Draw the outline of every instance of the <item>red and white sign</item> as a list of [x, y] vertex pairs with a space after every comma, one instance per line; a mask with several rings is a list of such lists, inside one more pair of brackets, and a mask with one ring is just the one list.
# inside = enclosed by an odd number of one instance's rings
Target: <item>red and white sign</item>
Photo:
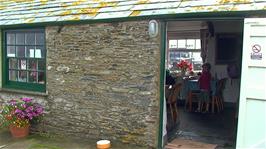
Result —
[[262, 60], [261, 46], [258, 44], [254, 44], [252, 47], [251, 60]]
[[261, 46], [257, 44], [256, 44], [252, 46], [252, 51], [255, 53], [259, 53], [261, 50]]

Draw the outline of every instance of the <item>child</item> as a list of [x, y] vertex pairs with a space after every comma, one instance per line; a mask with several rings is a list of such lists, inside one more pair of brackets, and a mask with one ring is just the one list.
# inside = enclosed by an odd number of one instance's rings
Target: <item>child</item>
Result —
[[197, 111], [201, 111], [201, 105], [204, 101], [206, 104], [206, 108], [204, 112], [208, 112], [210, 99], [209, 95], [210, 97], [211, 81], [211, 72], [210, 74], [211, 65], [208, 63], [204, 63], [202, 66], [202, 72], [198, 80], [199, 86], [201, 92], [200, 93], [200, 98], [198, 103], [198, 107]]

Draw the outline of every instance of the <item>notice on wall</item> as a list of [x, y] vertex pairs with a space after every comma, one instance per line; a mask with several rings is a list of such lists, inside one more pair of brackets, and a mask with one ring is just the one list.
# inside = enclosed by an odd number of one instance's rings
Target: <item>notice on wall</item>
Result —
[[30, 49], [30, 57], [33, 58], [34, 58], [34, 49]]
[[262, 60], [262, 56], [261, 47], [259, 44], [254, 44], [252, 47], [252, 53], [250, 55], [251, 60]]
[[266, 55], [266, 48], [265, 50], [266, 45], [265, 45], [260, 41], [262, 40], [257, 41], [257, 42], [253, 40], [253, 43], [250, 44], [249, 49], [249, 66], [256, 66], [260, 67], [263, 66], [263, 68], [266, 64], [265, 53]]
[[9, 53], [8, 52], [7, 57], [15, 57], [15, 54], [13, 53]]
[[26, 60], [21, 60], [20, 63], [21, 66], [20, 67], [22, 70], [26, 70], [26, 65], [27, 67], [26, 62]]
[[35, 58], [41, 58], [42, 57], [41, 54], [41, 49], [36, 49], [35, 52]]

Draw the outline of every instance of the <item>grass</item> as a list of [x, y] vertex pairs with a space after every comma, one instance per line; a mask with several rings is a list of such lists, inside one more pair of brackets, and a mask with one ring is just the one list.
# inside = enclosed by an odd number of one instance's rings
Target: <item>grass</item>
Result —
[[63, 149], [63, 148], [55, 146], [44, 144], [35, 144], [31, 145], [28, 149]]

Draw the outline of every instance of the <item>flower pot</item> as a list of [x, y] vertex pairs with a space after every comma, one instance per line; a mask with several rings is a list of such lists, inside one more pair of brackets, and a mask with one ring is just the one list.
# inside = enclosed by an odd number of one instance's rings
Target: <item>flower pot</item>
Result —
[[111, 145], [109, 140], [99, 140], [101, 141], [97, 141], [97, 149], [110, 149]]
[[21, 138], [25, 137], [29, 135], [29, 125], [28, 125], [24, 127], [19, 127], [11, 125], [9, 128], [9, 129], [11, 133], [14, 138]]
[[181, 77], [185, 77], [186, 75], [186, 71], [185, 70], [181, 70]]

